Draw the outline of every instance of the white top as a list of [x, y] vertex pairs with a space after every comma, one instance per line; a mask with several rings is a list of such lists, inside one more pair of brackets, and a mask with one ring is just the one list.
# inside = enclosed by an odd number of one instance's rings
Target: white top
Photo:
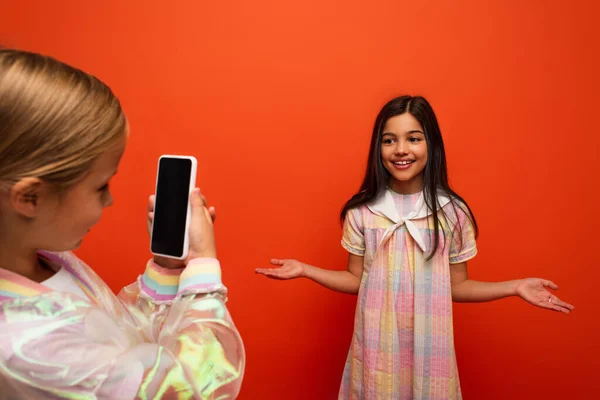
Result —
[[88, 298], [81, 288], [76, 284], [72, 276], [68, 271], [61, 267], [53, 276], [46, 280], [40, 283], [43, 285], [56, 291], [69, 293], [77, 295], [84, 299], [88, 299]]

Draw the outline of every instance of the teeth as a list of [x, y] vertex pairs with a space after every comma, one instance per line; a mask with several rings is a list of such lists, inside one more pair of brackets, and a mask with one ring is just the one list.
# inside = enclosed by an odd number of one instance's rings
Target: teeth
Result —
[[394, 162], [394, 164], [399, 165], [407, 165], [413, 162], [411, 161], [396, 161], [398, 162]]

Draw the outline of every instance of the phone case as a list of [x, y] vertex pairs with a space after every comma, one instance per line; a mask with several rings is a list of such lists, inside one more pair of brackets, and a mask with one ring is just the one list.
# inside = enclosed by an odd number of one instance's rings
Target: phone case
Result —
[[194, 189], [195, 188], [197, 165], [197, 161], [194, 156], [176, 155], [163, 155], [159, 157], [157, 168], [155, 189], [156, 194], [158, 191], [158, 179], [160, 171], [160, 163], [162, 159], [166, 158], [183, 159], [187, 159], [191, 161], [191, 167], [189, 184], [188, 195], [186, 219], [184, 237], [184, 243], [181, 257], [179, 257], [167, 254], [163, 254], [152, 251], [152, 247], [154, 232], [154, 220], [151, 229], [151, 236], [150, 245], [151, 253], [155, 255], [174, 259], [183, 260], [187, 258], [189, 249], [189, 232], [191, 217], [191, 207], [189, 197]]

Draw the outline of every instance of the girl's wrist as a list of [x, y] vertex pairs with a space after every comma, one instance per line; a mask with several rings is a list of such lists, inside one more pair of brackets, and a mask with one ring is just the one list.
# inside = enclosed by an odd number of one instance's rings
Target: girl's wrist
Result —
[[196, 252], [194, 251], [189, 253], [187, 258], [185, 261], [185, 265], [186, 265], [192, 260], [198, 258], [212, 258], [216, 259], [217, 258], [216, 251], [212, 250], [208, 251]]
[[186, 264], [183, 260], [172, 259], [167, 257], [155, 256], [154, 255], [153, 261], [154, 263], [163, 268], [170, 269], [175, 269], [184, 268]]
[[519, 286], [523, 281], [523, 279], [516, 279], [518, 280], [509, 281], [510, 288], [509, 291], [509, 295], [512, 296], [520, 296], [518, 292], [518, 288]]
[[302, 271], [301, 276], [302, 277], [306, 278], [311, 279], [312, 266], [307, 264], [301, 263], [302, 267]]

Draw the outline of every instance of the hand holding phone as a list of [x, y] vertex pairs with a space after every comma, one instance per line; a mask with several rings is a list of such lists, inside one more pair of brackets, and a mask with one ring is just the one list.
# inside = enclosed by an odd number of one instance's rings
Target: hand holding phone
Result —
[[195, 188], [191, 195], [191, 220], [189, 234], [189, 250], [187, 259], [188, 261], [194, 258], [216, 258], [216, 248], [213, 225], [214, 217], [214, 207], [212, 213], [206, 206], [206, 198], [201, 194], [199, 189]]
[[[195, 205], [194, 198], [194, 191], [190, 198], [191, 209], [190, 236], [189, 242], [190, 244], [187, 260], [180, 260], [154, 255], [154, 262], [163, 267], [171, 269], [184, 268], [190, 260], [200, 257], [209, 257], [216, 258], [216, 249], [213, 226], [216, 218], [216, 210], [212, 206], [208, 208], [208, 215], [206, 212], [206, 199], [201, 195], [200, 197], [202, 201], [199, 205]], [[155, 195], [150, 195], [148, 203], [148, 210], [147, 221], [149, 235], [151, 231], [154, 214]]]
[[159, 158], [156, 184], [154, 214], [151, 232], [151, 252], [158, 256], [182, 260], [187, 259], [189, 247], [189, 232], [191, 217], [190, 195], [195, 186], [197, 162], [194, 157], [188, 156], [163, 155]]

